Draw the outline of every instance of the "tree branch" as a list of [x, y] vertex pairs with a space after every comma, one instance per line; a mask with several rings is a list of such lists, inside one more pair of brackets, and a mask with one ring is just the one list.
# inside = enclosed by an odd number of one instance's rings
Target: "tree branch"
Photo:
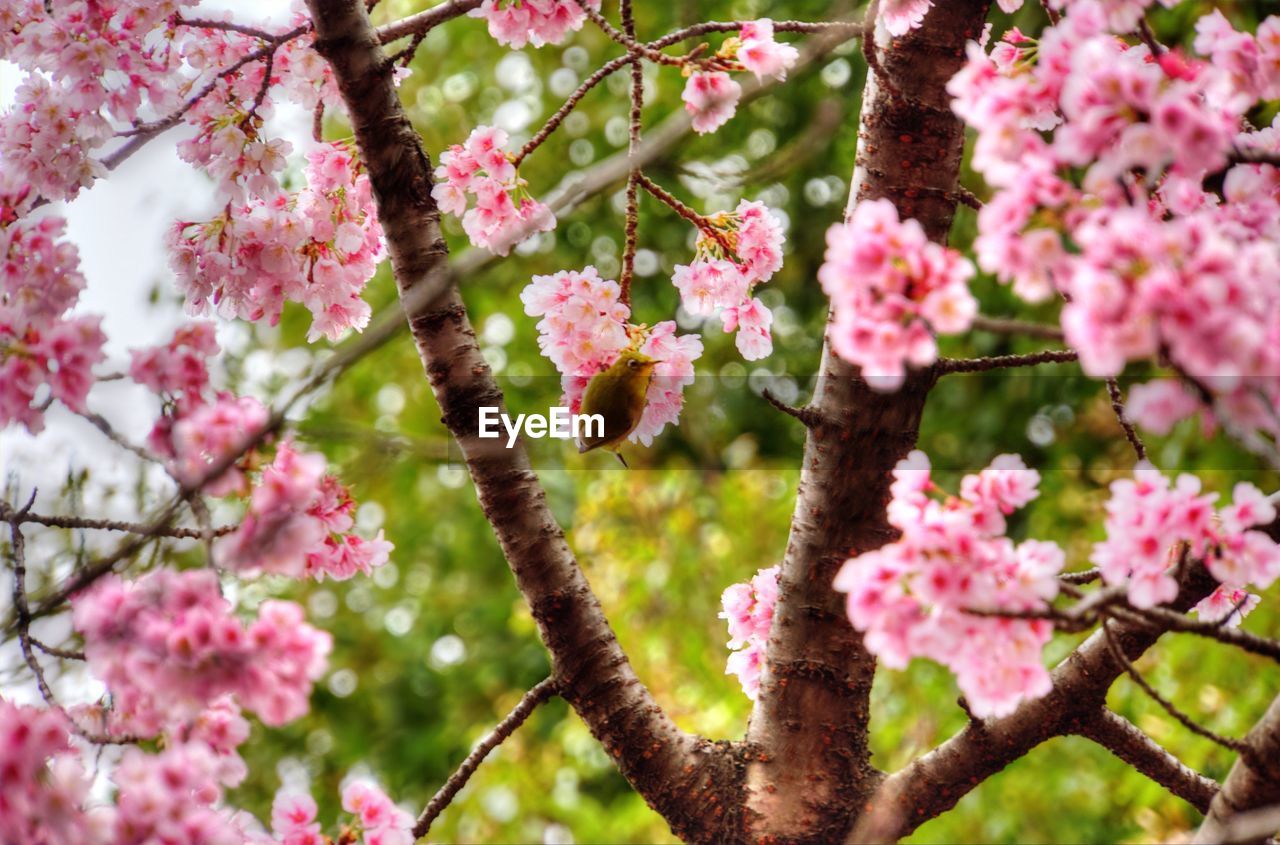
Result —
[[[418, 351], [447, 426], [460, 445], [482, 506], [552, 656], [556, 685], [635, 788], [682, 838], [701, 842], [719, 839], [727, 821], [721, 788], [734, 780], [731, 760], [718, 746], [676, 728], [634, 673], [551, 512], [522, 445], [496, 449], [478, 437], [478, 406], [502, 406], [503, 396], [481, 354], [456, 285], [452, 284], [436, 206], [431, 197], [432, 167], [392, 85], [391, 69], [360, 0], [308, 0], [317, 35], [316, 48], [329, 62], [348, 108], [356, 140], [374, 190], [396, 280]], [[426, 301], [410, 302], [416, 289], [441, 290]]]
[[1233, 824], [1249, 812], [1280, 804], [1280, 696], [1278, 696], [1261, 719], [1243, 740], [1253, 753], [1243, 755], [1235, 763], [1224, 782], [1221, 790], [1211, 803], [1208, 814], [1194, 838], [1194, 843], [1214, 843], [1230, 841], [1262, 843], [1280, 827], [1280, 821], [1270, 825], [1271, 830], [1258, 830], [1256, 825], [1243, 836], [1233, 830]]
[[[779, 578], [779, 592], [762, 684], [748, 731], [747, 811], [748, 835], [754, 841], [825, 842], [841, 840], [880, 782], [868, 749], [869, 696], [876, 664], [844, 613], [842, 598], [830, 586], [844, 559], [879, 547], [897, 537], [885, 516], [893, 466], [912, 449], [934, 372], [915, 373], [897, 394], [873, 392], [850, 365], [834, 355], [828, 343], [825, 347], [811, 404], [818, 423], [809, 428], [790, 535]], [[862, 97], [857, 159], [849, 201], [886, 197], [895, 203], [901, 216], [918, 218], [931, 239], [944, 243], [956, 206], [956, 187], [963, 145], [963, 126], [951, 111], [945, 84], [963, 63], [965, 40], [981, 36], [988, 0], [955, 0], [932, 7], [921, 28], [892, 41], [868, 16], [862, 31], [878, 30], [868, 62], [880, 70], [869, 75]]]
[[[856, 841], [893, 841], [906, 836], [923, 823], [948, 810], [975, 787], [1046, 740], [1068, 734], [1083, 734], [1086, 726], [1105, 705], [1106, 692], [1125, 669], [1112, 653], [1103, 632], [1096, 631], [1052, 671], [1052, 690], [1044, 697], [1023, 702], [1011, 715], [1002, 718], [972, 721], [953, 737], [886, 779], [872, 814], [855, 831]], [[1153, 645], [1164, 629], [1146, 622], [1126, 621], [1112, 628], [1113, 641], [1131, 662]], [[1179, 595], [1171, 607], [1183, 613], [1214, 590], [1218, 583], [1198, 564], [1187, 568]]]
[[1202, 813], [1206, 813], [1219, 788], [1217, 783], [1188, 767], [1156, 743], [1136, 726], [1112, 711], [1104, 709], [1099, 711], [1094, 718], [1083, 721], [1079, 727], [1079, 735], [1089, 739], [1111, 752], [1118, 758], [1177, 796], [1186, 801]]
[[477, 744], [459, 767], [427, 804], [412, 830], [415, 839], [425, 837], [434, 821], [448, 806], [478, 768], [489, 753], [514, 733], [528, 718], [538, 706], [557, 694], [554, 677], [548, 677], [527, 691], [512, 711], [486, 736]]

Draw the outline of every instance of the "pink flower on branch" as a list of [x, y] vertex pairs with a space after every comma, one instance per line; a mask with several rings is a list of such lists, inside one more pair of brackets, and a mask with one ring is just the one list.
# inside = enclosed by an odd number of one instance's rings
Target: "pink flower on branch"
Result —
[[1007, 714], [1022, 700], [1043, 696], [1051, 685], [1040, 655], [1053, 630], [1048, 620], [1003, 618], [998, 613], [1045, 610], [1058, 591], [1057, 576], [1064, 566], [1064, 554], [1056, 544], [1032, 540], [1016, 545], [1005, 536], [1005, 516], [1038, 496], [1039, 475], [1014, 455], [999, 455], [986, 470], [963, 478], [960, 497], [943, 497], [931, 479], [928, 458], [917, 450], [897, 466], [888, 513], [890, 523], [902, 532], [901, 540], [847, 561], [836, 578], [835, 589], [846, 593], [850, 622], [864, 634], [867, 647], [890, 667], [903, 668], [912, 657], [925, 657], [951, 668], [973, 714], [983, 717]]
[[846, 223], [833, 225], [827, 232], [827, 252], [817, 275], [832, 303], [834, 321], [828, 331], [835, 352], [861, 368], [863, 377], [876, 389], [890, 391], [898, 389], [905, 378], [907, 366], [922, 367], [933, 363], [938, 352], [931, 330], [949, 335], [966, 331], [978, 309], [967, 283], [974, 271], [971, 263], [956, 251], [930, 242], [917, 220], [899, 221], [896, 209], [889, 200], [859, 202]]
[[[489, 34], [500, 44], [520, 49], [527, 45], [538, 47], [563, 41], [568, 32], [580, 30], [587, 16], [577, 0], [485, 0], [479, 7], [470, 11], [467, 15], [487, 20]], [[600, 10], [600, 0], [591, 0], [586, 4], [595, 10]]]
[[[482, 126], [472, 131], [465, 144], [452, 146], [441, 155], [441, 162], [434, 172], [437, 182], [431, 193], [442, 211], [462, 218], [463, 228], [472, 243], [501, 256], [507, 255], [512, 247], [538, 232], [551, 231], [555, 226], [555, 218], [548, 208], [527, 193], [527, 184], [517, 174], [512, 154], [507, 151], [508, 136], [503, 130]], [[468, 210], [468, 196], [475, 197], [475, 206]]]
[[742, 91], [741, 86], [724, 71], [694, 72], [689, 77], [682, 95], [686, 110], [692, 117], [692, 127], [700, 134], [712, 133], [734, 116]]

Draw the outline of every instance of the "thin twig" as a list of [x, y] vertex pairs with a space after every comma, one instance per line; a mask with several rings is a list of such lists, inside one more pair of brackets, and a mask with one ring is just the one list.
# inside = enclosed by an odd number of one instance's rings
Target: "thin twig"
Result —
[[[630, 166], [626, 188], [626, 202], [624, 236], [624, 245], [619, 282], [620, 286], [620, 299], [623, 304], [630, 306], [630, 291], [634, 269], [634, 263], [638, 240], [638, 177], [641, 171], [635, 160], [641, 142], [643, 93], [643, 68], [638, 54], [632, 54], [628, 154]], [[620, 0], [620, 12], [624, 32], [632, 39], [637, 37], [631, 0]]]
[[[171, 527], [156, 528], [152, 525], [133, 522], [62, 515], [45, 515], [34, 513], [29, 513], [18, 518], [19, 524], [32, 523], [55, 528], [99, 530], [137, 534], [148, 534], [153, 537], [163, 537], [179, 539], [203, 539], [205, 535], [204, 529], [198, 528]], [[237, 530], [237, 525], [224, 525], [211, 530], [214, 536], [223, 536]]]
[[1200, 725], [1176, 707], [1172, 702], [1161, 695], [1140, 673], [1116, 642], [1108, 621], [1103, 620], [1102, 627], [1108, 648], [1111, 654], [1135, 684], [1171, 716], [1190, 731], [1227, 749], [1243, 755], [1250, 753], [1251, 749], [1248, 744], [1232, 738], [1222, 736]]
[[970, 328], [997, 334], [1016, 335], [1052, 340], [1064, 340], [1064, 332], [1060, 327], [1048, 324], [1037, 323], [1015, 319], [995, 317], [979, 314], [974, 317]]
[[1124, 432], [1126, 438], [1132, 447], [1139, 461], [1145, 460], [1147, 455], [1145, 447], [1132, 421], [1128, 418], [1123, 400], [1123, 396], [1117, 380], [1113, 377], [1106, 380], [1106, 384], [1112, 407], [1116, 417]]
[[587, 16], [594, 23], [610, 38], [627, 49], [629, 53], [638, 53], [653, 62], [673, 66], [682, 67], [686, 64], [687, 58], [669, 56], [650, 46], [637, 41], [634, 37], [615, 28], [594, 8], [585, 0], [576, 0]]
[[1074, 350], [1047, 350], [1036, 353], [1008, 355], [970, 359], [961, 359], [941, 358], [933, 365], [939, 374], [988, 371], [992, 370], [1032, 366], [1049, 363], [1066, 363], [1078, 360], [1078, 353]]
[[637, 183], [653, 196], [667, 205], [684, 218], [695, 225], [701, 232], [715, 240], [727, 256], [737, 254], [733, 248], [721, 232], [704, 216], [699, 214], [676, 198], [642, 173], [637, 173], [636, 178]]
[[811, 408], [793, 406], [784, 402], [773, 394], [767, 387], [762, 392], [763, 398], [772, 406], [781, 412], [798, 420], [807, 427], [811, 428], [821, 423], [821, 417], [819, 413]]
[[554, 677], [548, 677], [530, 689], [511, 712], [476, 746], [428, 803], [411, 831], [415, 839], [424, 837], [437, 817], [444, 811], [478, 768], [488, 754], [521, 726], [538, 706], [556, 694], [556, 682]]
[[1269, 639], [1238, 628], [1221, 627], [1216, 620], [1211, 622], [1192, 619], [1179, 613], [1162, 608], [1141, 609], [1127, 607], [1117, 608], [1113, 611], [1128, 620], [1173, 631], [1198, 635], [1237, 647], [1244, 651], [1280, 661], [1280, 640]]

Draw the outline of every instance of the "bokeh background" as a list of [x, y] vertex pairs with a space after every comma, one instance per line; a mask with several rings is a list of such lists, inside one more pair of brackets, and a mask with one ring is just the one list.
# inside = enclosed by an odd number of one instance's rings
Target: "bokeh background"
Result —
[[[852, 41], [740, 113], [713, 137], [691, 137], [646, 172], [699, 211], [731, 207], [741, 197], [764, 200], [787, 220], [787, 262], [761, 295], [776, 314], [774, 355], [745, 364], [719, 326], [679, 314], [670, 270], [691, 257], [692, 230], [671, 212], [642, 196], [634, 307], [637, 322], [678, 318], [683, 330], [704, 332], [698, 401], [648, 449], [627, 449], [632, 471], [620, 471], [608, 455], [555, 454], [539, 463], [548, 498], [638, 673], [681, 726], [713, 738], [742, 738], [751, 704], [725, 669], [727, 632], [718, 615], [721, 590], [778, 561], [785, 547], [802, 441], [801, 427], [759, 398], [764, 386], [803, 402], [819, 353], [826, 304], [816, 280], [826, 228], [842, 216], [866, 66]], [[338, 782], [354, 768], [374, 774], [405, 806], [421, 807], [481, 736], [550, 670], [547, 656], [463, 469], [451, 461], [447, 436], [412, 345], [403, 334], [353, 368], [298, 420], [303, 441], [328, 455], [361, 502], [360, 527], [384, 530], [397, 547], [391, 563], [367, 579], [317, 585], [265, 580], [240, 590], [246, 606], [276, 594], [300, 601], [336, 638], [329, 676], [318, 686], [310, 715], [281, 731], [256, 726], [245, 752], [253, 774], [230, 798], [266, 818], [276, 788], [309, 780], [326, 820], [337, 816]], [[949, 485], [1002, 452], [1019, 452], [1044, 475], [1040, 498], [1014, 520], [1011, 534], [1059, 540], [1075, 568], [1086, 568], [1091, 544], [1099, 539], [1107, 484], [1133, 465], [1102, 386], [1067, 364], [1014, 374], [948, 377], [933, 391], [920, 441]], [[454, 842], [673, 842], [665, 823], [632, 792], [571, 710], [553, 699], [491, 757], [433, 828], [431, 840]], [[1196, 825], [1194, 811], [1086, 740], [1058, 738], [976, 789], [951, 813], [920, 828], [910, 842], [1165, 841]], [[477, 20], [461, 18], [428, 35], [401, 93], [432, 156], [480, 124], [499, 125], [522, 143], [590, 72], [620, 50], [589, 26], [562, 45], [513, 52], [496, 44]], [[559, 400], [554, 370], [537, 352], [535, 321], [523, 314], [517, 295], [533, 275], [592, 264], [616, 279], [622, 243], [621, 184], [577, 208], [555, 231], [461, 282], [485, 354], [517, 410], [540, 410]], [[1138, 665], [1158, 688], [1217, 732], [1241, 735], [1280, 688], [1277, 666], [1187, 637], [1165, 637]], [[962, 726], [955, 685], [944, 669], [917, 660], [906, 672], [881, 671], [873, 693], [874, 763], [894, 771]], [[619, 73], [593, 93], [521, 170], [536, 195], [626, 146], [626, 76]], [[282, 393], [305, 365], [306, 313], [291, 307], [279, 328], [251, 327], [227, 336], [227, 385], [269, 398]], [[1280, 478], [1253, 470], [1249, 456], [1187, 422], [1166, 438], [1147, 438], [1159, 467], [1198, 472], [1207, 486], [1225, 493], [1242, 478], [1274, 491]], [[701, 19], [824, 19], [859, 11], [820, 0], [637, 3], [638, 33], [648, 39]], [[1233, 755], [1184, 730], [1124, 678], [1110, 693], [1110, 704], [1196, 768], [1215, 779], [1226, 775]], [[1188, 3], [1150, 15], [1162, 41], [1190, 45], [1193, 19], [1216, 5], [1239, 25], [1255, 23], [1272, 3]], [[647, 126], [679, 110], [683, 80], [675, 69], [646, 67]], [[1043, 348], [1045, 342], [975, 334], [944, 343], [945, 355], [993, 355]], [[985, 313], [1053, 321], [1055, 310], [1022, 307], [988, 276], [973, 285]], [[171, 323], [177, 294], [163, 267], [148, 269], [146, 324]], [[395, 287], [384, 267], [367, 291], [377, 314], [395, 309]], [[996, 35], [1012, 22], [1033, 33], [1044, 23], [1039, 8], [1026, 8], [1013, 19], [994, 14]], [[1265, 602], [1246, 624], [1259, 633], [1280, 634], [1274, 602]], [[425, 8], [420, 0], [382, 0], [375, 13], [380, 22]], [[963, 249], [974, 233], [974, 212], [961, 208], [950, 241]], [[445, 225], [452, 251], [468, 248], [455, 219]], [[1080, 638], [1062, 636], [1049, 649], [1057, 660]], [[983, 196], [981, 181], [966, 171], [964, 184]], [[330, 139], [348, 131], [331, 120]], [[69, 474], [68, 491], [85, 479]]]

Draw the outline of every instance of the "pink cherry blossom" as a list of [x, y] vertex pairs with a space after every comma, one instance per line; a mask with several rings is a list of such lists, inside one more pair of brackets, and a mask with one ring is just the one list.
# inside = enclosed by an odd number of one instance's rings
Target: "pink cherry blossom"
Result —
[[788, 72], [798, 60], [798, 51], [790, 45], [779, 43], [774, 40], [774, 22], [766, 17], [758, 20], [745, 23], [740, 30], [736, 58], [743, 67], [754, 74], [760, 80], [767, 76], [780, 80], [785, 80]]
[[883, 0], [879, 7], [880, 16], [889, 34], [896, 37], [904, 35], [909, 31], [920, 26], [926, 14], [933, 5], [932, 0]]
[[228, 693], [267, 724], [282, 725], [306, 713], [312, 685], [324, 672], [332, 637], [304, 623], [302, 608], [289, 602], [265, 601], [259, 606], [256, 620], [242, 624], [220, 592], [216, 574], [207, 570], [180, 572], [161, 568], [130, 582], [111, 574], [72, 599], [73, 623], [83, 636], [89, 669], [106, 684], [116, 709], [130, 720], [132, 728], [151, 736], [172, 723], [195, 717], [211, 703]]
[[1065, 563], [1064, 552], [1054, 544], [1030, 539], [1016, 546], [1005, 535], [1004, 515], [1034, 499], [1039, 476], [1014, 455], [999, 455], [986, 470], [962, 480], [962, 498], [936, 497], [940, 492], [930, 478], [928, 458], [917, 450], [895, 468], [888, 521], [903, 533], [900, 540], [846, 561], [833, 587], [846, 594], [850, 622], [863, 633], [868, 648], [890, 667], [903, 668], [912, 657], [926, 657], [950, 667], [975, 716], [998, 716], [1010, 712], [1020, 701], [1046, 694], [1052, 686], [1040, 655], [1053, 630], [1046, 620], [977, 615], [971, 611], [1022, 611], [1042, 609], [1058, 594], [1057, 578]]
[[933, 363], [938, 352], [929, 327], [941, 333], [956, 333], [966, 330], [976, 312], [976, 303], [966, 285], [974, 271], [972, 265], [954, 250], [929, 242], [917, 220], [899, 221], [896, 209], [887, 199], [860, 202], [845, 223], [832, 226], [827, 233], [827, 252], [817, 275], [832, 303], [834, 319], [828, 334], [836, 354], [861, 367], [864, 378], [878, 390], [896, 390], [905, 378], [907, 366], [920, 367]]
[[[472, 131], [465, 144], [452, 146], [441, 155], [441, 162], [435, 171], [436, 182], [431, 194], [442, 211], [462, 218], [463, 228], [471, 242], [498, 255], [506, 256], [512, 247], [539, 232], [551, 231], [555, 226], [555, 218], [548, 207], [528, 195], [525, 183], [518, 175], [506, 148], [509, 140], [506, 131], [481, 125]], [[468, 196], [474, 196], [477, 204], [468, 210]], [[521, 9], [533, 9], [527, 2]]]
[[[469, 16], [482, 18], [487, 21], [489, 34], [499, 43], [518, 50], [527, 44], [538, 47], [563, 41], [568, 32], [580, 30], [587, 16], [576, 0], [485, 0], [479, 7], [469, 12]], [[600, 0], [591, 0], [587, 5], [598, 12]]]
[[701, 339], [692, 335], [676, 336], [674, 321], [664, 321], [649, 328], [630, 324], [630, 308], [620, 301], [621, 289], [615, 281], [602, 279], [597, 269], [589, 265], [580, 271], [562, 271], [549, 276], [535, 276], [520, 295], [528, 316], [540, 317], [538, 344], [543, 353], [562, 374], [563, 403], [577, 413], [589, 378], [611, 365], [622, 350], [636, 344], [641, 352], [657, 360], [642, 419], [628, 440], [648, 445], [669, 424], [677, 423], [683, 404], [683, 389], [694, 381], [693, 363], [702, 353]]
[[729, 646], [732, 650], [728, 658], [726, 673], [737, 676], [745, 694], [753, 700], [757, 697], [760, 679], [764, 664], [764, 657], [778, 594], [778, 566], [760, 570], [750, 581], [730, 586], [722, 594], [722, 611], [719, 617], [726, 620], [730, 636]]
[[1161, 379], [1133, 386], [1129, 391], [1126, 404], [1126, 410], [1135, 423], [1158, 435], [1167, 435], [1178, 422], [1202, 410], [1202, 405], [1179, 380]]
[[694, 72], [690, 77], [682, 93], [685, 109], [692, 117], [692, 127], [700, 134], [712, 133], [734, 116], [742, 91], [741, 86], [723, 71], [705, 72]]
[[222, 316], [278, 323], [285, 301], [300, 302], [313, 314], [309, 342], [324, 336], [335, 341], [347, 328], [364, 329], [372, 311], [360, 295], [382, 257], [381, 227], [377, 222], [371, 188], [359, 162], [346, 145], [325, 144], [309, 154], [306, 171], [307, 187], [298, 193], [251, 197], [245, 205], [229, 204], [220, 215], [205, 223], [180, 221], [169, 232], [170, 262], [185, 293], [188, 311], [199, 315], [215, 308]]
[[1182, 552], [1203, 559], [1211, 574], [1227, 587], [1242, 588], [1250, 583], [1264, 589], [1280, 577], [1280, 546], [1255, 527], [1274, 520], [1275, 508], [1253, 485], [1242, 483], [1235, 487], [1232, 505], [1215, 510], [1216, 494], [1202, 493], [1198, 478], [1181, 474], [1174, 485], [1148, 462], [1140, 462], [1132, 479], [1120, 479], [1111, 484], [1111, 497], [1106, 506], [1106, 540], [1095, 545], [1092, 557], [1107, 584], [1127, 585], [1130, 603], [1145, 608], [1173, 600], [1179, 590], [1173, 573]]

